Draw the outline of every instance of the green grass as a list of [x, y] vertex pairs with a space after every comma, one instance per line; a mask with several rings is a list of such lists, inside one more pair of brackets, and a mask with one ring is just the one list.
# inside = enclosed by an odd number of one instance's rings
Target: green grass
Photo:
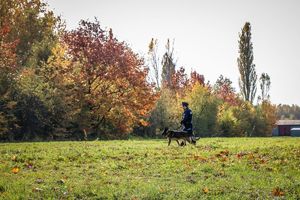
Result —
[[[0, 144], [0, 199], [272, 199], [276, 198], [289, 199], [300, 199], [300, 138], [206, 138], [199, 140], [196, 146], [189, 145], [185, 147], [179, 147], [173, 142], [168, 148], [166, 140], [139, 140], [117, 141], [71, 142], [21, 143]], [[14, 167], [20, 168], [19, 172], [12, 173]]]

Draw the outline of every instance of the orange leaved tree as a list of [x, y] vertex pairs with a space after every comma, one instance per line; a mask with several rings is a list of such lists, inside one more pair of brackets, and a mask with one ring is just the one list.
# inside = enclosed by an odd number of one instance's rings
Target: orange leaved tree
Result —
[[63, 70], [65, 78], [68, 82], [68, 86], [72, 98], [70, 104], [74, 109], [73, 118], [77, 120], [78, 129], [99, 134], [100, 132], [111, 133], [129, 133], [134, 125], [139, 124], [146, 125], [144, 118], [152, 108], [156, 97], [154, 90], [154, 85], [147, 82], [148, 69], [144, 65], [143, 59], [142, 59], [130, 49], [126, 43], [118, 41], [113, 35], [112, 30], [107, 31], [102, 29], [98, 21], [95, 22], [81, 21], [79, 27], [75, 30], [67, 32], [63, 38], [63, 42], [67, 47], [66, 55], [72, 60], [71, 64]]

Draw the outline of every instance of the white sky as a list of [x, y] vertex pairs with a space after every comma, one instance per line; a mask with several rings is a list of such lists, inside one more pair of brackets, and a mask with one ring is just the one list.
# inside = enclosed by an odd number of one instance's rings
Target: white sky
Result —
[[277, 104], [281, 103], [288, 104], [300, 104], [300, 60], [300, 0], [294, 0], [176, 0], [86, 0], [82, 1], [68, 0], [46, 0], [57, 15], [61, 15], [66, 21], [68, 29], [76, 28], [80, 19], [88, 19], [93, 20], [96, 16], [104, 28], [112, 28], [115, 35], [119, 40], [126, 41], [134, 51], [146, 55], [151, 37], [157, 38], [162, 51], [166, 42], [167, 38], [175, 39], [175, 49], [178, 60], [177, 67], [184, 66], [187, 70], [194, 69], [213, 84], [221, 73], [232, 80], [235, 88], [239, 92], [238, 81], [239, 74], [237, 65], [238, 49], [238, 34], [246, 21], [250, 22], [252, 26], [252, 37], [254, 56], [254, 62], [259, 77], [262, 72], [268, 73], [271, 78], [271, 101]]

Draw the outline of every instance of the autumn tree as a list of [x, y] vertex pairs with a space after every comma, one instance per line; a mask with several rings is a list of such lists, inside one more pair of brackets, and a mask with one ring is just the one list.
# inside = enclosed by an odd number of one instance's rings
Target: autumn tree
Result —
[[16, 54], [20, 64], [30, 66], [28, 65], [37, 64], [41, 60], [45, 62], [50, 54], [52, 43], [56, 36], [53, 31], [57, 26], [60, 19], [54, 16], [54, 13], [47, 8], [47, 4], [39, 0], [34, 0], [30, 1], [24, 0], [1, 0], [0, 7], [0, 25], [7, 24], [13, 25], [10, 32], [9, 37], [10, 41], [20, 40], [19, 41], [16, 47]]
[[[190, 98], [191, 94], [195, 94], [193, 92], [195, 85], [199, 85], [204, 88], [210, 93], [210, 89], [204, 86], [204, 76], [199, 74], [195, 71], [192, 71], [190, 77], [186, 72], [183, 66], [176, 70], [172, 77], [171, 85], [167, 87], [163, 87], [160, 91], [160, 97], [156, 102], [155, 107], [151, 114], [149, 118], [150, 123], [150, 127], [147, 128], [146, 135], [150, 136], [154, 136], [166, 127], [174, 129], [178, 129], [180, 126], [180, 122], [182, 113], [182, 109], [181, 102], [186, 100]], [[204, 105], [200, 107], [199, 105], [200, 109], [205, 109]], [[194, 104], [190, 101], [190, 105]], [[204, 111], [204, 116], [206, 113]]]
[[[72, 100], [76, 109], [81, 130], [89, 130], [96, 133], [117, 131], [120, 133], [129, 133], [134, 124], [147, 125], [143, 118], [151, 109], [155, 98], [153, 87], [147, 82], [148, 68], [144, 67], [144, 61], [136, 54], [123, 42], [119, 42], [113, 35], [112, 30], [106, 31], [101, 28], [98, 21], [95, 22], [81, 21], [79, 27], [75, 30], [66, 33], [63, 40], [67, 47], [67, 55], [71, 57], [72, 63], [66, 71], [65, 76], [70, 80], [70, 88], [73, 94]], [[81, 119], [85, 119], [85, 123], [81, 123]]]
[[[55, 126], [52, 122], [61, 120], [58, 115], [54, 116], [52, 107], [58, 108], [54, 97], [50, 90], [55, 90], [55, 88], [50, 88], [43, 78], [39, 76], [38, 72], [40, 68], [47, 60], [51, 53], [51, 49], [57, 42], [57, 36], [59, 18], [55, 16], [52, 11], [48, 10], [47, 5], [39, 0], [30, 1], [22, 0], [19, 1], [15, 0], [10, 1], [4, 0], [0, 2], [0, 24], [1, 30], [5, 30], [5, 39], [1, 38], [1, 52], [1, 61], [5, 62], [5, 66], [1, 70], [1, 75], [6, 76], [7, 83], [5, 84], [1, 81], [1, 89], [4, 93], [5, 100], [1, 101], [1, 111], [3, 110], [10, 119], [9, 139], [21, 139], [30, 140], [40, 136], [46, 136], [52, 131]], [[8, 48], [9, 44], [13, 44], [13, 50]], [[6, 107], [11, 109], [3, 109], [6, 101]], [[2, 90], [5, 86], [8, 90]], [[2, 48], [3, 40], [5, 44]]]
[[275, 126], [276, 120], [276, 106], [271, 104], [272, 103], [266, 100], [264, 101], [262, 101], [262, 103], [257, 105], [255, 108], [256, 109], [255, 124], [255, 130], [252, 136], [270, 136], [272, 135], [272, 131]]
[[204, 75], [202, 75], [195, 71], [191, 71], [190, 76], [190, 78], [189, 82], [191, 86], [195, 85], [197, 83], [203, 86], [205, 86], [205, 80]]
[[227, 103], [234, 106], [235, 105], [237, 105], [237, 97], [235, 91], [235, 90], [232, 85], [232, 81], [228, 78], [227, 78], [222, 75], [220, 75], [215, 84], [213, 89], [214, 91], [214, 93], [218, 98]]
[[17, 43], [18, 45], [18, 40], [12, 41], [10, 41], [9, 36], [9, 34], [11, 30], [10, 26], [6, 24], [3, 24], [0, 28], [0, 84], [0, 94], [2, 98], [4, 96], [3, 95], [7, 93], [10, 88], [15, 74], [16, 74], [17, 70], [16, 49]]
[[171, 85], [173, 86], [169, 88], [179, 95], [183, 96], [186, 91], [187, 87], [189, 87], [189, 79], [185, 71], [185, 68], [183, 67], [181, 67], [177, 70], [176, 70], [172, 77]]
[[16, 118], [14, 114], [14, 110], [16, 103], [11, 97], [14, 90], [15, 79], [17, 72], [17, 68], [16, 51], [16, 46], [18, 42], [17, 40], [13, 41], [10, 41], [9, 34], [11, 30], [9, 25], [1, 23], [0, 28], [0, 140], [8, 139], [12, 139], [12, 135], [13, 129], [17, 128], [16, 122]]
[[239, 74], [240, 72], [239, 84], [241, 93], [244, 99], [245, 100], [250, 102], [252, 104], [256, 94], [256, 87], [257, 77], [256, 73], [255, 66], [253, 63], [253, 46], [251, 40], [251, 26], [249, 22], [246, 22], [240, 34], [239, 35], [239, 56], [237, 60], [238, 64]]
[[[82, 20], [76, 30], [65, 31], [62, 21], [40, 0], [29, 1], [25, 0], [2, 0], [0, 4], [0, 140], [40, 140], [61, 138], [83, 139], [87, 136], [103, 137], [109, 135], [119, 138], [135, 130], [146, 130], [148, 136], [155, 137], [159, 131], [167, 126], [173, 129], [178, 129], [182, 112], [181, 101], [188, 101], [193, 111], [196, 134], [203, 136], [267, 136], [275, 123], [275, 107], [269, 100], [270, 79], [267, 74], [263, 74], [260, 80], [262, 102], [256, 106], [251, 105], [256, 93], [256, 76], [251, 39], [251, 27], [249, 23], [245, 24], [240, 35], [238, 66], [239, 64], [241, 93], [246, 101], [238, 99], [230, 80], [222, 76], [218, 80], [214, 87], [205, 82], [204, 76], [194, 71], [188, 74], [183, 66], [176, 70], [176, 61], [174, 57], [174, 42], [167, 41], [165, 52], [160, 58], [157, 52], [158, 42], [153, 38], [149, 45], [149, 69], [143, 59], [137, 54], [124, 42], [118, 40], [111, 29], [107, 30], [103, 29], [98, 21], [92, 22]], [[277, 107], [279, 118], [297, 118], [299, 111], [299, 107], [294, 105], [290, 107], [282, 105]], [[150, 68], [152, 70], [155, 84], [148, 81]]]

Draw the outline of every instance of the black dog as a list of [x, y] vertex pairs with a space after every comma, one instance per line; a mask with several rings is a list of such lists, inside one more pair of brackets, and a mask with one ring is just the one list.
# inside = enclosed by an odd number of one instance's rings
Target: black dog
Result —
[[[168, 138], [169, 139], [168, 146], [170, 145], [171, 141], [172, 140], [176, 140], [177, 144], [180, 146], [185, 146], [187, 141], [191, 144], [196, 145], [196, 141], [201, 138], [197, 137], [196, 137], [191, 133], [189, 133], [185, 131], [182, 131], [170, 130], [167, 128], [165, 128], [162, 134], [164, 136]], [[179, 143], [179, 140], [183, 140], [183, 142], [181, 143]]]

